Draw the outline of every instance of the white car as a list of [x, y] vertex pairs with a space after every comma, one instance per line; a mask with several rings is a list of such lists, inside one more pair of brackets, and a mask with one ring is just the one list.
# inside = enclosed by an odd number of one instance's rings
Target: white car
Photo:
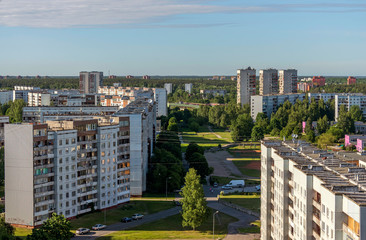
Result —
[[133, 220], [138, 220], [143, 218], [144, 215], [140, 214], [136, 214], [132, 215], [132, 217]]
[[91, 228], [94, 230], [100, 230], [106, 228], [106, 225], [98, 224], [95, 225]]
[[233, 188], [230, 186], [225, 185], [221, 187], [223, 188], [221, 189], [226, 190], [230, 190]]
[[76, 230], [76, 234], [81, 235], [86, 234], [90, 232], [90, 229], [86, 228], [80, 228]]

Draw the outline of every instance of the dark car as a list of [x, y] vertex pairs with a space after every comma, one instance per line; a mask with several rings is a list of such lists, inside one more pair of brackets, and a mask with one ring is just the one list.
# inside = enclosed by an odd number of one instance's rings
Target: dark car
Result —
[[125, 223], [133, 221], [132, 220], [132, 218], [126, 217], [125, 217], [121, 219], [121, 222], [125, 222]]

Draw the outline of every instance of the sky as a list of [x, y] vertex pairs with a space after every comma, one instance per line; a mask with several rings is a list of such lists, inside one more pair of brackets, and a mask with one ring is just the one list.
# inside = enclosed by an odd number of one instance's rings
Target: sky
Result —
[[281, 69], [296, 68], [299, 75], [354, 76], [366, 76], [366, 0], [309, 0], [305, 1], [263, 0], [51, 0], [0, 0], [0, 75], [77, 76], [80, 71], [103, 71], [105, 75], [111, 74], [120, 76], [127, 75], [236, 75], [236, 70], [250, 66], [257, 69], [274, 68]]

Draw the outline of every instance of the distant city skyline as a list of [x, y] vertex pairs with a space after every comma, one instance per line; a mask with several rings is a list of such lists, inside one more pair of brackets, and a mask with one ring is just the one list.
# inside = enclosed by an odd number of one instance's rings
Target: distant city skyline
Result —
[[309, 0], [305, 3], [299, 0], [262, 1], [246, 0], [123, 0], [86, 1], [82, 0], [65, 1], [61, 0], [52, 1], [36, 0], [31, 1], [21, 0], [16, 1], [2, 0], [0, 4], [0, 44], [1, 48], [0, 75], [77, 76], [80, 71], [101, 71], [107, 74], [122, 76], [129, 75], [173, 76], [186, 75], [202, 76], [219, 75], [236, 75], [236, 70], [250, 66], [258, 70], [269, 68], [283, 69], [296, 68], [299, 76], [323, 75], [328, 76], [366, 76], [366, 50], [365, 46], [366, 38], [366, 4], [360, 0], [325, 0], [320, 3], [314, 0]]

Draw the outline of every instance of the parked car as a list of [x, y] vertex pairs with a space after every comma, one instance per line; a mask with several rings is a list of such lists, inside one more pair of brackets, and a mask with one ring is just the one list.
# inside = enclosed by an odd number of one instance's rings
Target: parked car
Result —
[[243, 180], [232, 180], [228, 183], [230, 184], [225, 185], [233, 188], [243, 188], [245, 185], [245, 181]]
[[90, 232], [90, 229], [86, 228], [80, 228], [76, 230], [76, 234], [81, 235], [86, 234]]
[[131, 220], [133, 219], [129, 217], [125, 217], [121, 219], [121, 222], [125, 222], [125, 223], [133, 221]]
[[106, 228], [106, 225], [98, 224], [95, 225], [91, 228], [94, 230], [100, 230]]
[[230, 190], [233, 188], [231, 186], [225, 185], [221, 187], [223, 188], [221, 189], [226, 190]]
[[216, 181], [213, 185], [213, 187], [216, 187], [214, 188], [218, 187], [218, 183]]
[[261, 189], [261, 185], [258, 185], [255, 187], [257, 191], [260, 191]]
[[132, 215], [132, 217], [133, 220], [138, 220], [143, 218], [143, 215], [141, 214], [136, 214]]

